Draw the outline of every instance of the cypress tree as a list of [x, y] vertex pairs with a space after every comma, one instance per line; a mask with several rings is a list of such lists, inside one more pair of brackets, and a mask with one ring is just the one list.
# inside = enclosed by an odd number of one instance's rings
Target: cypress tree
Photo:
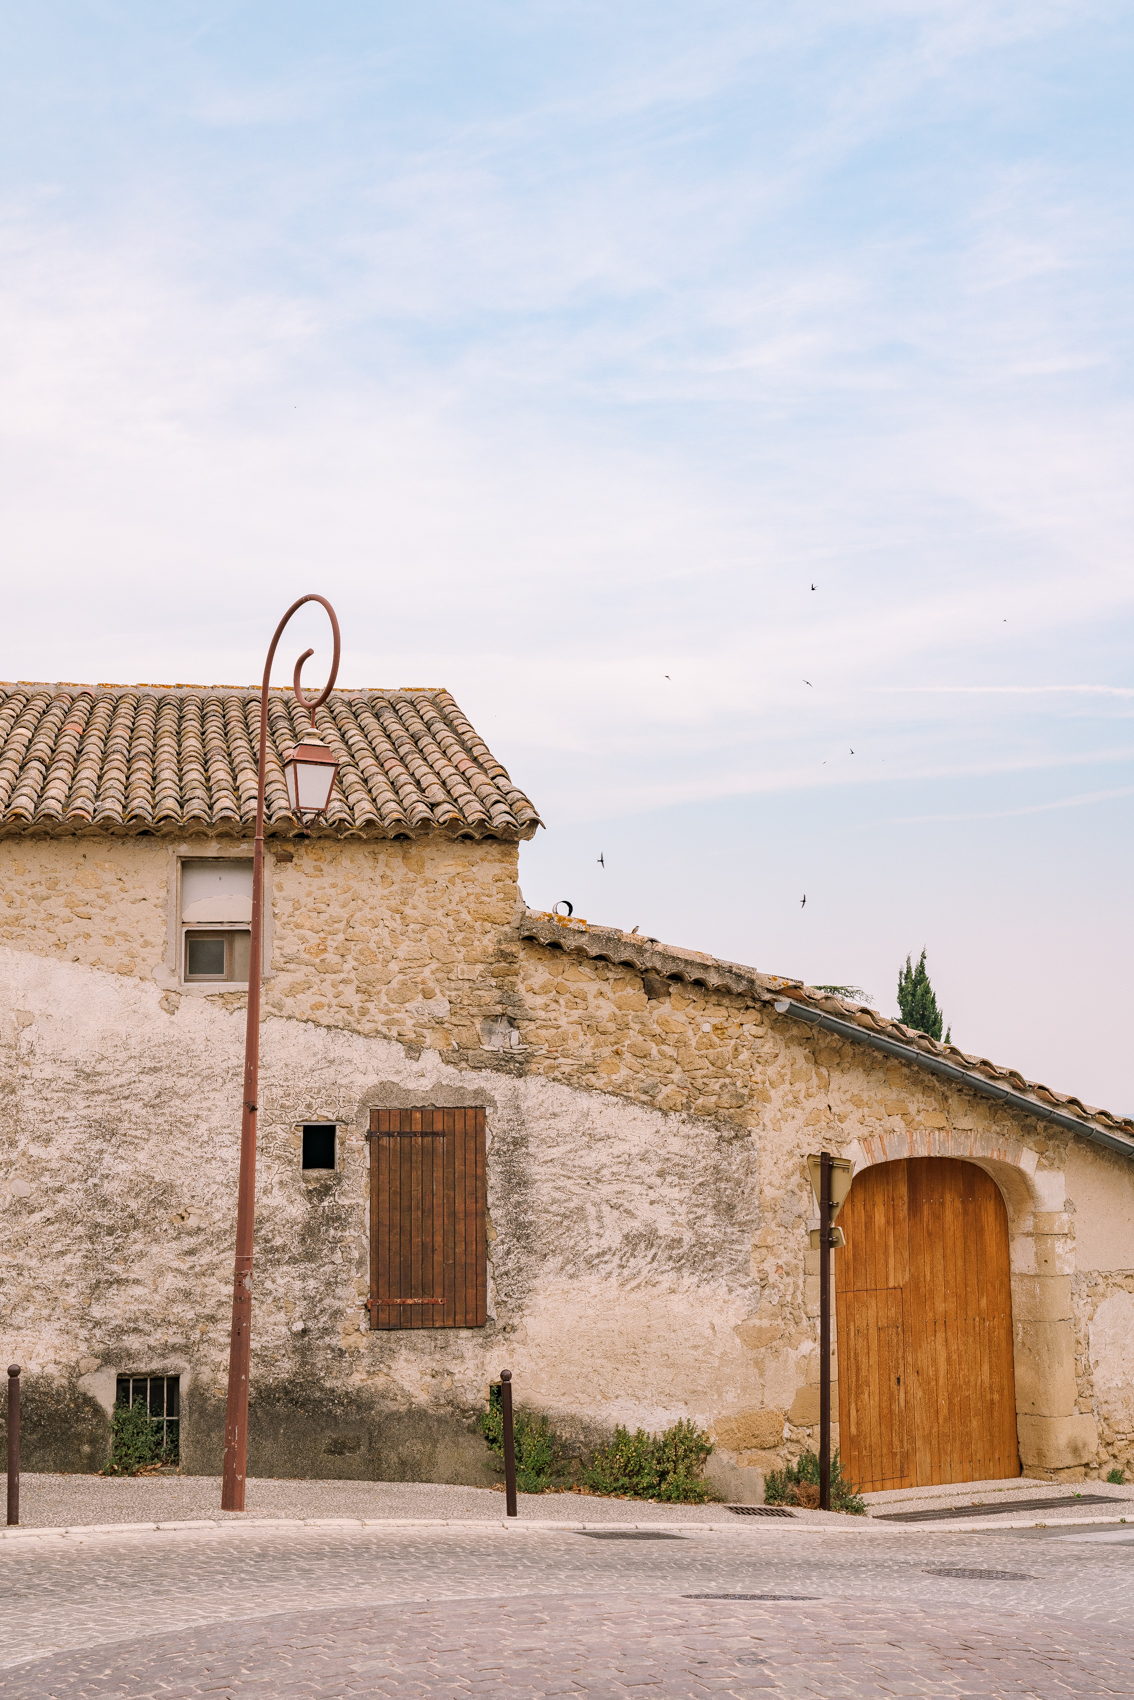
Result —
[[899, 975], [897, 997], [901, 1020], [907, 1026], [925, 1033], [935, 1040], [941, 1040], [944, 1023], [926, 968], [926, 951], [924, 947], [918, 965], [913, 968], [910, 955]]

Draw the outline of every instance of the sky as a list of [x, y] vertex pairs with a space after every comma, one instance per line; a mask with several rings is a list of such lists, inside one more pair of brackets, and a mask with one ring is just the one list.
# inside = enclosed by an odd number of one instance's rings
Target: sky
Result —
[[[343, 628], [343, 685], [446, 685], [539, 809], [547, 826], [520, 854], [526, 900], [812, 982], [856, 984], [892, 1015], [899, 967], [923, 949], [954, 1042], [1094, 1104], [1134, 1114], [1131, 1030], [1134, 623], [1132, 337], [1134, 13], [1090, 0], [722, 0], [579, 3], [563, 0], [83, 3], [5, 4], [0, 81], [0, 539], [6, 583], [0, 677], [251, 684], [283, 608], [309, 589], [331, 598]], [[325, 661], [328, 639], [314, 615], [290, 628], [278, 683], [309, 641]]]

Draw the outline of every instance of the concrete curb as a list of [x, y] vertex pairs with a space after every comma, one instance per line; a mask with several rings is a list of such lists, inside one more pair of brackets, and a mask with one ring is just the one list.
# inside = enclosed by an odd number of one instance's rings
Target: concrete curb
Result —
[[[834, 1523], [795, 1519], [738, 1518], [727, 1522], [573, 1522], [544, 1519], [495, 1519], [387, 1518], [365, 1519], [343, 1518], [306, 1519], [234, 1517], [223, 1522], [207, 1519], [58, 1527], [35, 1525], [0, 1528], [0, 1544], [60, 1539], [72, 1541], [161, 1533], [166, 1534], [273, 1532], [451, 1529], [456, 1531], [495, 1530], [538, 1533], [571, 1532], [635, 1532], [740, 1534], [765, 1533], [870, 1533], [892, 1536], [929, 1532], [940, 1533], [990, 1532], [1040, 1528], [1088, 1528], [1128, 1521], [1111, 1515], [1051, 1516], [1043, 1520], [1000, 1514], [994, 1517], [922, 1524], [883, 1524], [871, 1517]], [[1128, 1522], [1134, 1535], [1134, 1516]]]
[[741, 1534], [760, 1528], [776, 1532], [805, 1531], [863, 1532], [869, 1521], [855, 1519], [855, 1529], [845, 1525], [780, 1519], [738, 1518], [727, 1523], [579, 1521], [494, 1519], [387, 1518], [367, 1519], [339, 1518], [317, 1519], [252, 1518], [236, 1515], [231, 1521], [193, 1520], [57, 1527], [34, 1525], [0, 1529], [0, 1543], [52, 1539], [79, 1540], [94, 1537], [112, 1538], [140, 1534], [276, 1532], [385, 1529], [451, 1529], [459, 1531], [497, 1530], [538, 1533], [551, 1532], [636, 1532]]

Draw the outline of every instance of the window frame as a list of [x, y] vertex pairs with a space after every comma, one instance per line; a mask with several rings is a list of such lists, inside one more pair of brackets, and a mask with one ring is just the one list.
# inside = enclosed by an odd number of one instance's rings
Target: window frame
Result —
[[[191, 986], [204, 985], [248, 987], [247, 975], [242, 980], [231, 971], [236, 954], [235, 941], [240, 936], [247, 938], [249, 955], [251, 946], [251, 928], [246, 925], [232, 924], [208, 925], [204, 924], [182, 923], [182, 978], [184, 983]], [[225, 947], [225, 971], [220, 975], [190, 974], [188, 964], [189, 941], [193, 938], [203, 938], [207, 940], [223, 939]]]
[[[166, 969], [159, 982], [169, 990], [193, 997], [248, 991], [248, 980], [190, 979], [186, 978], [186, 934], [191, 931], [214, 933], [229, 931], [250, 933], [249, 923], [185, 923], [182, 919], [184, 905], [183, 870], [186, 862], [224, 861], [251, 862], [253, 848], [250, 842], [238, 841], [230, 845], [211, 842], [202, 845], [184, 840], [170, 849], [170, 866], [167, 890], [167, 944]], [[263, 888], [261, 926], [261, 983], [275, 977], [271, 965], [274, 943], [274, 919], [272, 898], [274, 861], [270, 847], [266, 847], [263, 863]]]

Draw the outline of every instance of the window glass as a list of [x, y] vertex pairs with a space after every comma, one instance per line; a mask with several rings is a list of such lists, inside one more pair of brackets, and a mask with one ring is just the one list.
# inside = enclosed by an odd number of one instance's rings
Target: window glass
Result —
[[225, 979], [226, 942], [224, 936], [188, 933], [186, 937], [186, 976], [190, 979], [206, 978]]
[[186, 860], [181, 863], [182, 919], [185, 923], [203, 923], [215, 925], [250, 923], [252, 910], [253, 865], [251, 861], [222, 858]]

